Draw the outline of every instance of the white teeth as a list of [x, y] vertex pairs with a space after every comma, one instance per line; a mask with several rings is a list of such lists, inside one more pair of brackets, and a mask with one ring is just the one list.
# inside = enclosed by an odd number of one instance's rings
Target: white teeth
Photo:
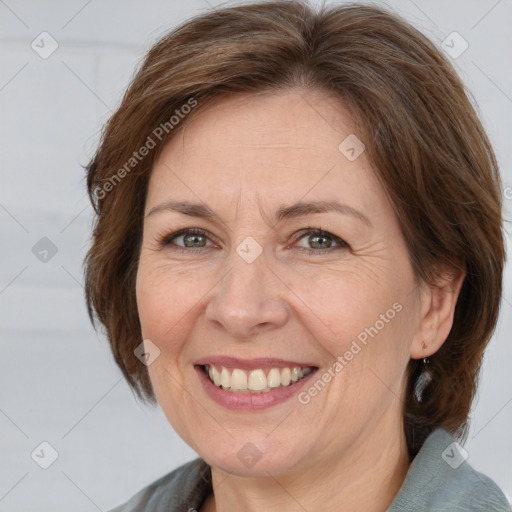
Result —
[[[260, 391], [267, 388], [267, 379], [262, 369], [252, 370], [249, 376], [248, 385], [248, 389], [256, 391]], [[232, 382], [233, 385], [233, 379]]]
[[210, 366], [209, 371], [209, 376], [216, 386], [220, 386], [222, 381], [221, 375], [214, 366]]
[[269, 388], [273, 388], [278, 387], [281, 385], [281, 377], [280, 372], [278, 368], [272, 368], [269, 372], [268, 376], [267, 377], [267, 384]]
[[217, 386], [232, 392], [241, 392], [245, 393], [254, 392], [267, 392], [274, 388], [281, 387], [285, 387], [296, 382], [309, 374], [313, 370], [311, 367], [275, 368], [271, 368], [266, 376], [264, 369], [256, 369], [248, 372], [240, 369], [233, 369], [231, 372], [223, 366], [220, 371], [212, 365], [206, 365], [207, 374], [212, 382]]
[[236, 390], [244, 390], [248, 388], [247, 378], [247, 374], [243, 370], [237, 369], [233, 369], [231, 376], [231, 381], [230, 385], [231, 389]]
[[291, 378], [291, 370], [288, 368], [283, 368], [281, 371], [281, 384], [284, 386], [286, 386], [290, 384]]
[[221, 378], [221, 383], [222, 387], [227, 388], [231, 387], [230, 386], [231, 381], [231, 377], [228, 370], [226, 368], [222, 367]]

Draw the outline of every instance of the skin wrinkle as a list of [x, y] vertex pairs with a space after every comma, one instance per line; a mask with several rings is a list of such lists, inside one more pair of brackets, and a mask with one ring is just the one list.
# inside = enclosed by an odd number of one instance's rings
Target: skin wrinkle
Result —
[[[416, 286], [406, 247], [393, 208], [363, 154], [351, 163], [338, 150], [339, 143], [350, 133], [350, 117], [338, 100], [319, 92], [304, 102], [296, 91], [277, 94], [224, 100], [188, 124], [186, 145], [183, 132], [166, 145], [154, 165], [149, 184], [146, 211], [167, 200], [203, 201], [221, 216], [222, 224], [167, 211], [146, 218], [135, 291], [143, 335], [158, 346], [162, 354], [147, 368], [157, 400], [177, 433], [211, 465], [215, 493], [200, 510], [223, 512], [239, 508], [250, 511], [333, 510], [343, 503], [344, 511], [385, 511], [402, 483], [410, 463], [403, 427], [404, 374], [409, 358], [425, 356], [420, 342], [427, 339], [431, 353], [438, 349], [450, 330], [457, 293], [449, 294]], [[316, 363], [320, 375], [332, 365], [333, 357], [344, 354], [358, 334], [378, 320], [396, 302], [403, 307], [308, 405], [299, 404], [297, 397], [263, 411], [230, 411], [212, 401], [200, 386], [193, 361], [210, 354], [228, 354], [246, 358], [268, 356]], [[366, 228], [354, 218], [329, 212], [288, 220], [269, 228], [270, 214], [280, 205], [300, 200], [336, 200], [352, 204], [370, 218], [374, 228]], [[213, 235], [205, 250], [183, 254], [169, 247], [159, 248], [157, 236], [196, 226]], [[308, 235], [291, 243], [294, 232], [319, 227], [346, 241], [352, 249], [337, 249], [325, 255], [310, 255], [295, 247], [308, 247]], [[261, 255], [249, 265], [234, 250], [249, 235], [264, 247]], [[263, 458], [250, 469], [241, 464], [236, 453], [249, 441], [261, 450]], [[255, 139], [276, 140], [262, 153]], [[317, 111], [324, 112], [340, 130], [334, 131]], [[317, 133], [322, 145], [310, 138], [309, 133]]]

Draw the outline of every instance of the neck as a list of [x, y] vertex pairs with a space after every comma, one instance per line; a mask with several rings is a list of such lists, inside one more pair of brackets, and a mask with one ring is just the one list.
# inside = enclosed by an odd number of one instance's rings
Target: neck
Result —
[[341, 457], [337, 452], [330, 459], [309, 467], [307, 471], [255, 478], [239, 477], [226, 473], [219, 469], [212, 467], [212, 480], [214, 495], [210, 495], [200, 512], [224, 512], [240, 509], [250, 512], [273, 511], [287, 512], [301, 509], [316, 512], [338, 510], [342, 504], [344, 512], [354, 512], [362, 510], [369, 512], [384, 512], [389, 506], [398, 492], [404, 480], [410, 465], [410, 461], [404, 431], [400, 428], [391, 435], [389, 429], [376, 430], [351, 445], [350, 452]]

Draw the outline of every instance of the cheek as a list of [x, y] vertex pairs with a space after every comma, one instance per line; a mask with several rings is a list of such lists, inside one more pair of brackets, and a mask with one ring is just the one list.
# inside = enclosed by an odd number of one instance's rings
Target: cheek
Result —
[[[409, 322], [404, 320], [410, 313], [410, 304], [408, 281], [399, 278], [391, 279], [382, 274], [377, 281], [375, 273], [365, 273], [362, 266], [351, 270], [335, 271], [316, 276], [314, 280], [304, 276], [295, 283], [294, 293], [305, 300], [302, 311], [314, 320], [307, 327], [315, 336], [316, 340], [328, 355], [328, 367], [336, 377], [332, 379], [333, 387], [343, 391], [344, 396], [351, 389], [350, 396], [356, 400], [363, 395], [385, 392], [387, 386], [393, 389], [398, 386], [404, 367], [408, 360], [408, 341], [412, 335], [412, 328]], [[335, 360], [339, 363], [334, 368]]]
[[[285, 283], [291, 292], [288, 296], [297, 303], [302, 318], [311, 318], [310, 331], [316, 334], [332, 355], [339, 355], [349, 348], [351, 341], [367, 328], [374, 325], [376, 321], [382, 322], [379, 317], [392, 307], [398, 295], [396, 285], [385, 280], [385, 276], [376, 279], [375, 272], [369, 273], [360, 265], [345, 265], [343, 269], [330, 267], [311, 269], [306, 269], [300, 272], [290, 271], [286, 277]], [[394, 315], [395, 310], [390, 310], [389, 318]]]
[[138, 311], [143, 335], [160, 343], [165, 348], [169, 340], [177, 339], [187, 322], [187, 318], [192, 318], [194, 305], [197, 305], [207, 288], [203, 280], [193, 280], [189, 272], [185, 273], [177, 269], [164, 265], [147, 265], [141, 260], [137, 277], [136, 291]]
[[[326, 392], [322, 391], [316, 407], [320, 416], [324, 416], [328, 425], [345, 425], [350, 417], [350, 426], [343, 427], [349, 429], [360, 429], [362, 425], [371, 425], [391, 407], [400, 407], [404, 372], [408, 359], [406, 338], [407, 322], [403, 321], [404, 310], [399, 303], [375, 303], [368, 306], [368, 310], [364, 311], [354, 309], [354, 315], [340, 316], [339, 330], [345, 333], [333, 342], [325, 342], [324, 347], [333, 357], [332, 362], [322, 375], [327, 379]], [[317, 384], [317, 388], [322, 389], [323, 385]], [[315, 393], [311, 388], [308, 392]]]
[[190, 310], [191, 306], [190, 301], [194, 301], [194, 294], [187, 291], [186, 280], [177, 277], [177, 272], [170, 272], [167, 266], [150, 264], [141, 256], [137, 277], [136, 288], [137, 305], [143, 337], [152, 341], [160, 349], [160, 355], [148, 367], [149, 378], [157, 400], [170, 423], [180, 432], [186, 432], [186, 426], [194, 419], [187, 416], [187, 410], [179, 406], [189, 399], [183, 385], [185, 378], [184, 370], [179, 359], [184, 356], [186, 334], [191, 328], [187, 325], [190, 321], [187, 313], [191, 314]]

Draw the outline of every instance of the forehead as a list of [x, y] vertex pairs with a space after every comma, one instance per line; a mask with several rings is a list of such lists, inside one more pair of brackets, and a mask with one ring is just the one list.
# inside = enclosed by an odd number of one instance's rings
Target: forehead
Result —
[[[353, 122], [339, 99], [320, 90], [291, 90], [285, 91], [250, 94], [223, 97], [212, 105], [201, 111], [168, 143], [169, 152], [187, 158], [201, 155], [187, 154], [187, 150], [199, 149], [208, 150], [214, 155], [232, 150], [232, 157], [236, 158], [236, 151], [242, 149], [246, 155], [263, 158], [274, 157], [292, 158], [302, 150], [311, 153], [326, 154], [333, 153], [337, 155], [340, 136], [348, 135], [354, 133]], [[172, 151], [180, 145], [182, 151]]]
[[360, 137], [348, 112], [339, 99], [322, 91], [293, 90], [254, 95], [245, 95], [223, 98], [186, 123], [164, 147], [152, 169], [147, 205], [148, 209], [159, 201], [171, 199], [200, 200], [227, 212], [242, 195], [245, 205], [253, 204], [273, 208], [274, 199], [288, 203], [302, 199], [340, 200], [356, 204], [371, 213], [383, 199], [382, 192], [364, 152], [353, 161], [339, 147], [349, 137]]

